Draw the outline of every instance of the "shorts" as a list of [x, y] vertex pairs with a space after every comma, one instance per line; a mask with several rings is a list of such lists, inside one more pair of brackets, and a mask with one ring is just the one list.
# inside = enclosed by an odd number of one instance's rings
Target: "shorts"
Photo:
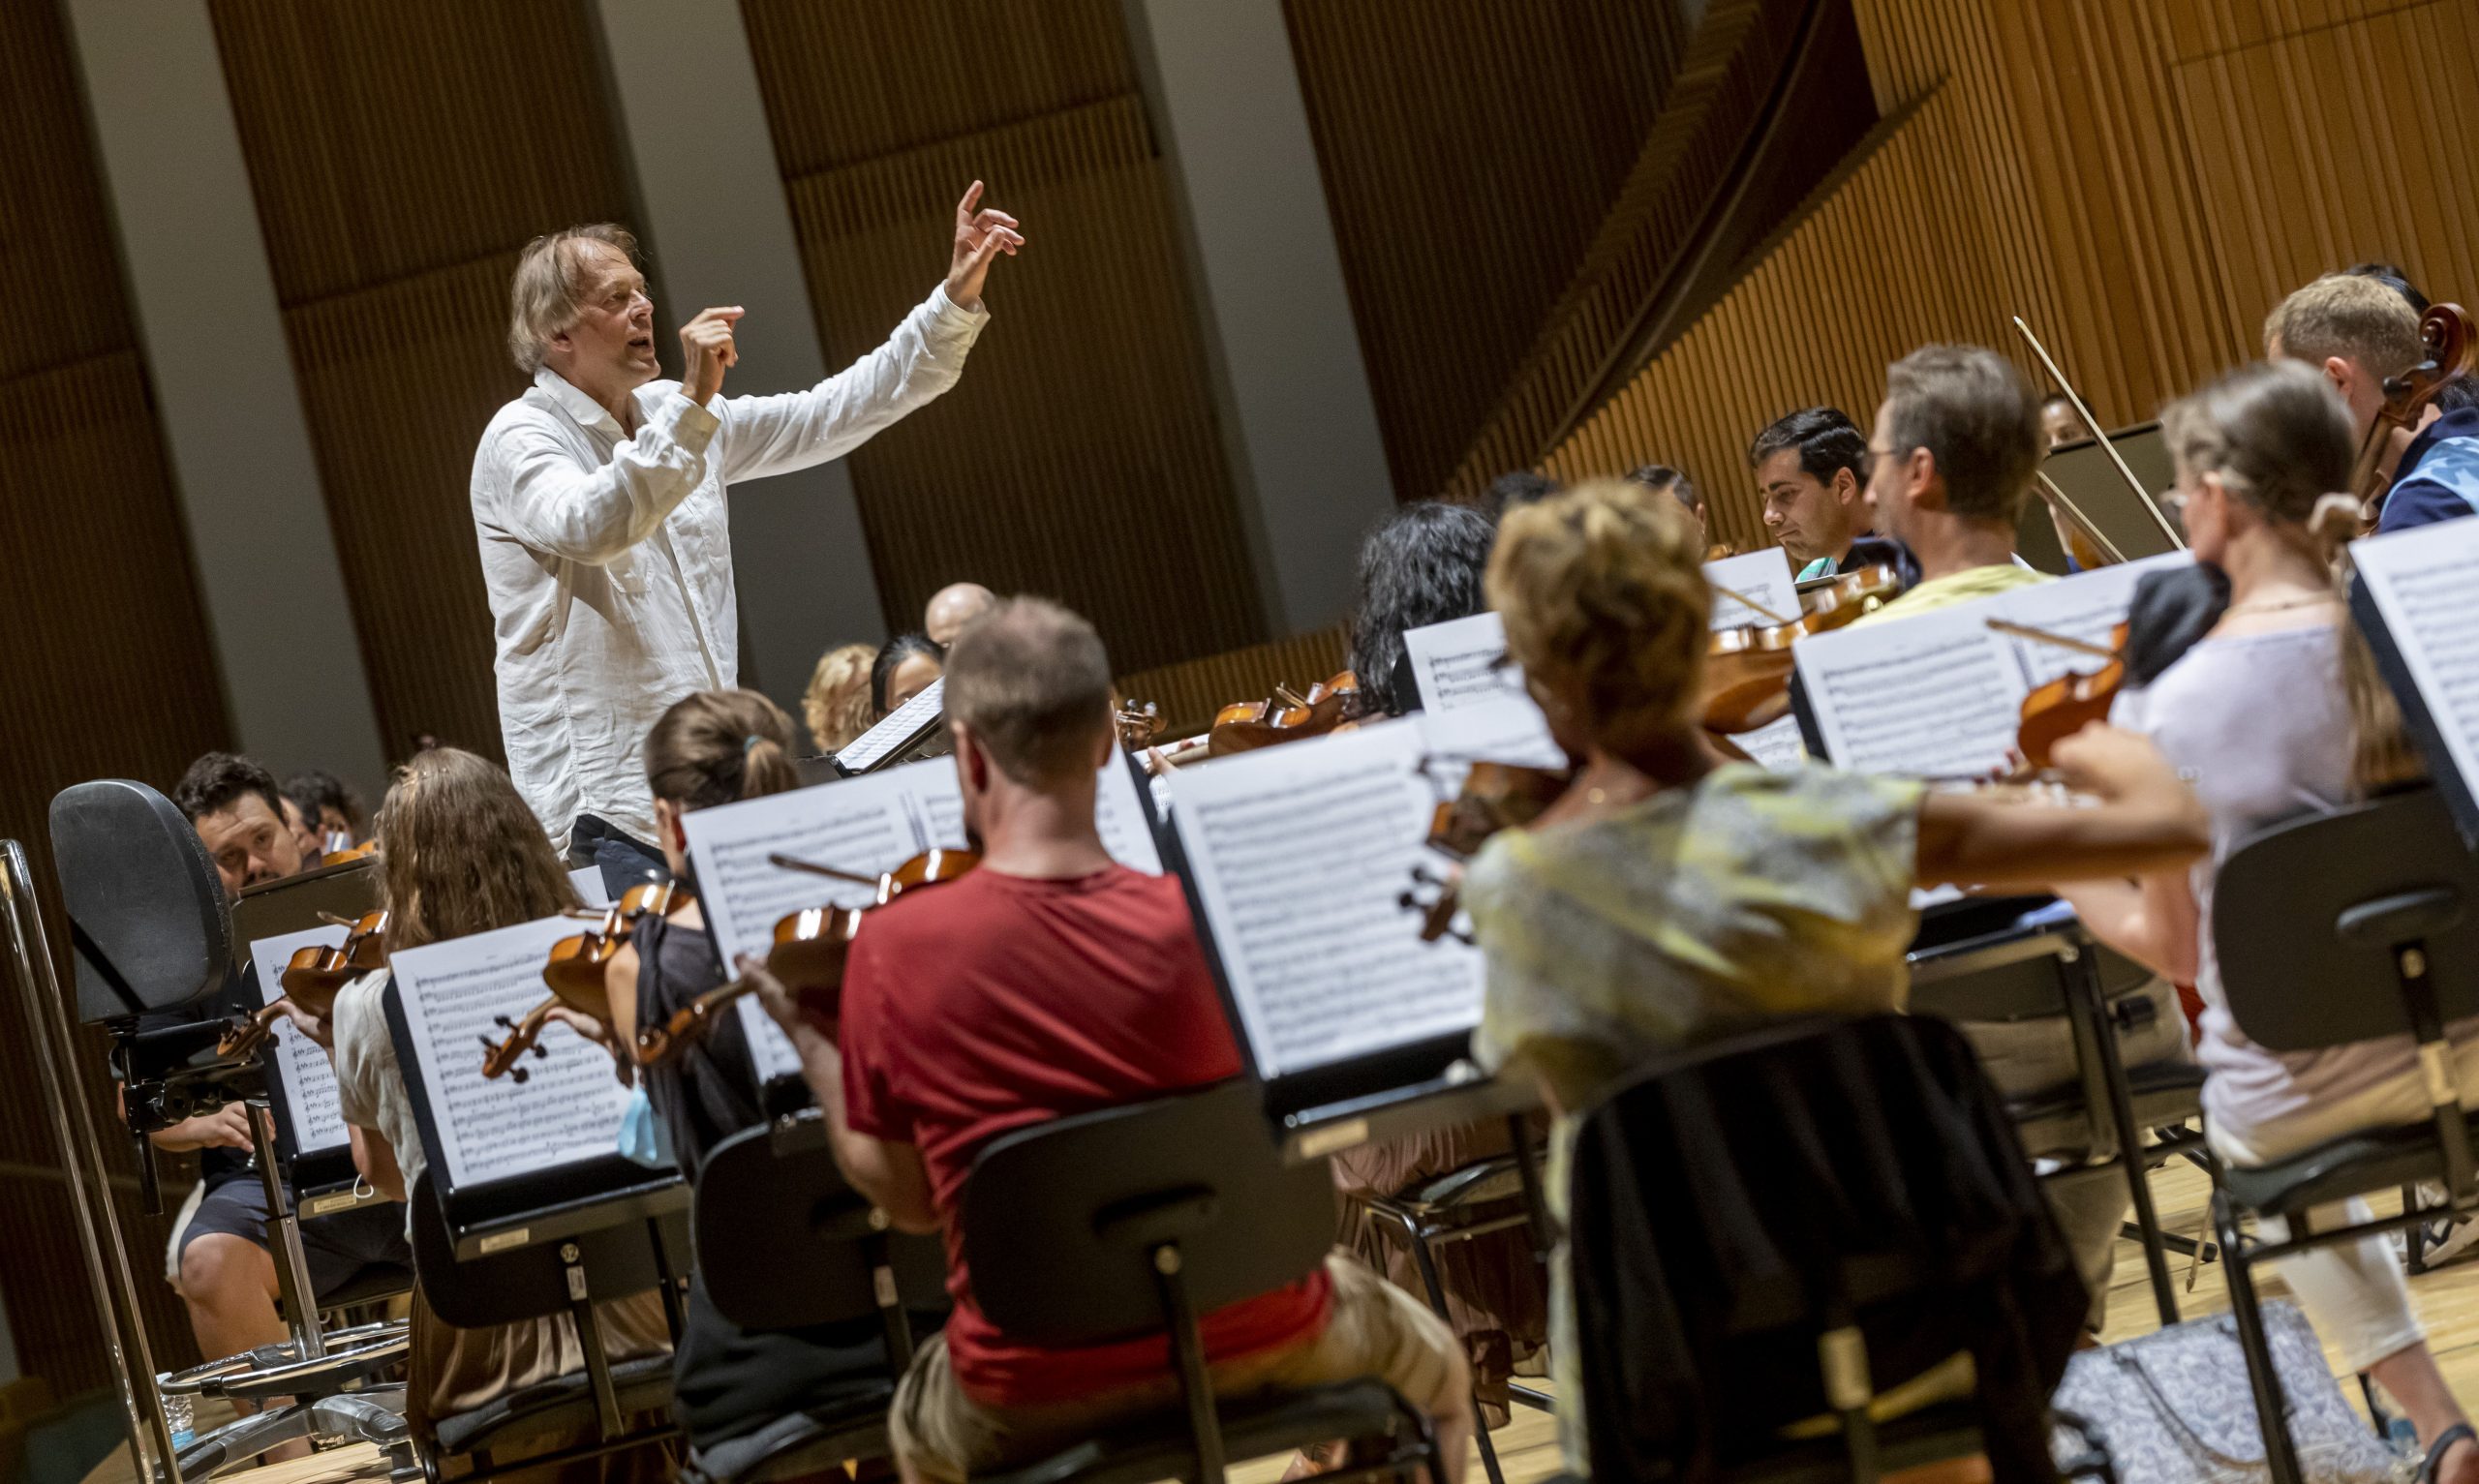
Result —
[[[1317, 1336], [1299, 1345], [1213, 1365], [1211, 1374], [1217, 1395], [1230, 1401], [1270, 1389], [1295, 1389], [1367, 1377], [1383, 1380], [1432, 1418], [1469, 1413], [1471, 1381], [1461, 1347], [1444, 1319], [1355, 1259], [1337, 1255], [1326, 1261], [1333, 1291], [1329, 1319]], [[1086, 1399], [1033, 1408], [995, 1408], [969, 1398], [955, 1378], [941, 1335], [922, 1346], [899, 1386], [889, 1420], [890, 1439], [898, 1462], [912, 1475], [959, 1484], [972, 1475], [1025, 1466], [1120, 1423], [1179, 1407], [1177, 1378]]]
[[[392, 1265], [411, 1270], [412, 1257], [405, 1234], [405, 1207], [393, 1201], [369, 1204], [299, 1222], [301, 1241], [314, 1291], [323, 1298], [373, 1266]], [[265, 1251], [269, 1245], [265, 1225], [268, 1213], [262, 1182], [255, 1175], [226, 1180], [203, 1193], [188, 1221], [175, 1234], [171, 1266], [175, 1280], [185, 1249], [199, 1237], [212, 1233], [239, 1236]]]

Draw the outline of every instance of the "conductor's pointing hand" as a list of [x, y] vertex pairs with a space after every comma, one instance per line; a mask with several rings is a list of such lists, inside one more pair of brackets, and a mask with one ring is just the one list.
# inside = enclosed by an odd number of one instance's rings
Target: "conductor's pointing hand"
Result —
[[1018, 221], [1007, 213], [994, 209], [975, 210], [984, 191], [984, 183], [975, 179], [957, 206], [951, 267], [943, 287], [948, 300], [960, 308], [977, 311], [990, 265], [997, 254], [1016, 255], [1025, 243]]
[[682, 393], [702, 407], [719, 392], [725, 371], [738, 360], [733, 327], [746, 312], [739, 306], [708, 308], [681, 328], [680, 337], [686, 354]]

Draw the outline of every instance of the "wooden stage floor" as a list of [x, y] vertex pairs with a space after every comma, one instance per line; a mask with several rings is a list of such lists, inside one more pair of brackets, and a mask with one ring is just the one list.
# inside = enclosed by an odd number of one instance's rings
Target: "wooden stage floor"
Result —
[[[2479, 1257], [2410, 1279], [2412, 1294], [2447, 1378], [2467, 1408], [2479, 1408]], [[384, 1480], [386, 1469], [374, 1448], [359, 1445], [225, 1476], [238, 1484], [339, 1484], [351, 1480]], [[1559, 1464], [1554, 1430], [1548, 1415], [1518, 1407], [1510, 1425], [1494, 1436], [1509, 1484], [1525, 1484], [1556, 1472]], [[2121, 1242], [2104, 1338], [2113, 1342], [2150, 1332], [2158, 1326], [2139, 1248]], [[2172, 1232], [2192, 1236], [2203, 1227], [2208, 1185], [2201, 1173], [2180, 1161], [2155, 1174], [2153, 1186], [2164, 1225]], [[2186, 1290], [2188, 1263], [2173, 1257], [2182, 1312], [2188, 1318], [2225, 1310], [2226, 1298], [2218, 1264], [2207, 1262], [2195, 1270], [2192, 1292]], [[136, 1484], [125, 1447], [87, 1476], [86, 1484]], [[1273, 1484], [1287, 1461], [1275, 1457], [1234, 1468], [1232, 1476], [1242, 1484]], [[2263, 1273], [2258, 1280], [2267, 1298], [2284, 1293], [2277, 1269]], [[1470, 1484], [1485, 1481], [1475, 1454], [1467, 1477]], [[2354, 1406], [2360, 1404], [2356, 1386], [2343, 1386]]]

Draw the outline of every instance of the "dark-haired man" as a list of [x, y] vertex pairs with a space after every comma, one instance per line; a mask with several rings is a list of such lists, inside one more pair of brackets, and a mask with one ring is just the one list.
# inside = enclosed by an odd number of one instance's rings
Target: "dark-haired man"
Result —
[[309, 770], [295, 774], [284, 784], [284, 796], [299, 808], [324, 850], [344, 849], [360, 842], [367, 821], [367, 809], [358, 793], [335, 775], [322, 770]]
[[[794, 1038], [846, 1177], [904, 1230], [945, 1230], [954, 1317], [916, 1355], [892, 1407], [890, 1438], [904, 1477], [952, 1481], [1023, 1464], [1131, 1416], [1177, 1404], [1160, 1334], [1065, 1350], [998, 1330], [975, 1304], [955, 1214], [975, 1156], [995, 1136], [1058, 1116], [1139, 1102], [1235, 1076], [1241, 1068], [1176, 879], [1143, 875], [1114, 863], [1095, 826], [1096, 772], [1114, 752], [1110, 668], [1099, 638], [1082, 619], [1039, 599], [1005, 600], [962, 632], [948, 657], [945, 693], [967, 834], [983, 861], [926, 912], [915, 896], [877, 909], [847, 963], [838, 1026], [803, 1018], [762, 979], [769, 1008]], [[1217, 1390], [1231, 1394], [1373, 1375], [1435, 1418], [1451, 1482], [1459, 1477], [1472, 1424], [1468, 1371], [1451, 1331], [1424, 1306], [1350, 1259], [1337, 1257], [1312, 1279], [1213, 1311], [1201, 1325]]]
[[1847, 415], [1830, 407], [1815, 407], [1789, 413], [1760, 432], [1751, 445], [1749, 459], [1762, 501], [1762, 523], [1792, 561], [1799, 580], [1836, 575], [1849, 560], [1852, 544], [1871, 529], [1865, 439]]
[[[265, 1228], [268, 1212], [262, 1182], [249, 1162], [254, 1145], [245, 1105], [234, 1103], [148, 1134], [149, 1141], [166, 1153], [199, 1152], [199, 1186], [174, 1229], [168, 1272], [186, 1302], [201, 1354], [218, 1358], [285, 1339], [288, 1331], [275, 1307], [278, 1285]], [[286, 801], [271, 773], [247, 757], [213, 751], [195, 761], [170, 795], [205, 846], [229, 896], [248, 887], [297, 873], [305, 863], [284, 815]], [[300, 1223], [302, 1243], [315, 1289], [330, 1292], [374, 1264], [410, 1265], [401, 1211], [382, 1203]], [[141, 1032], [194, 1024], [256, 1010], [258, 1001], [239, 980], [202, 1006], [140, 1016]]]

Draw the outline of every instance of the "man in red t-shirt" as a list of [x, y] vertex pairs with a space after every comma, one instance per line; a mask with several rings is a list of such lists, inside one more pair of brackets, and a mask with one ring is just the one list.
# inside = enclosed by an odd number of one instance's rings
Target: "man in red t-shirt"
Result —
[[[1114, 751], [1109, 666], [1097, 635], [1083, 620], [1048, 602], [1022, 598], [1002, 603], [965, 628], [948, 655], [944, 694], [970, 840], [984, 855], [979, 869], [952, 884], [874, 909], [847, 959], [838, 1025], [804, 1017], [769, 985], [765, 999], [799, 1049], [846, 1177], [905, 1231], [944, 1230], [954, 1312], [943, 1336], [924, 1346], [898, 1390], [889, 1431], [905, 1477], [945, 1480], [1024, 1465], [1177, 1397], [1163, 1335], [1059, 1350], [1001, 1333], [976, 1307], [954, 1215], [974, 1157], [995, 1136], [1047, 1119], [1134, 1103], [1238, 1075], [1241, 1068], [1176, 879], [1142, 875], [1113, 862], [1094, 826], [1096, 773]], [[1431, 1413], [1456, 1480], [1472, 1427], [1467, 1368], [1454, 1335], [1432, 1313], [1361, 1265], [1339, 1257], [1306, 1281], [1207, 1314], [1201, 1329], [1222, 1394], [1373, 1375]]]

